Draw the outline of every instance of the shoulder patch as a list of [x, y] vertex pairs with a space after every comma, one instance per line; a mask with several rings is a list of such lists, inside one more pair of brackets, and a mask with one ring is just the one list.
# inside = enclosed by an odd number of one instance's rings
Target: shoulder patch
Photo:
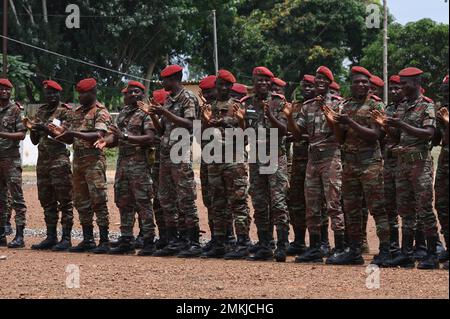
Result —
[[341, 96], [332, 94], [331, 97], [332, 98], [338, 100], [343, 100], [343, 98]]
[[284, 100], [286, 99], [284, 95], [275, 93], [272, 93], [271, 96], [272, 98], [276, 97], [274, 98], [280, 98], [278, 99]]
[[68, 109], [72, 109], [72, 107], [70, 105], [65, 103], [61, 103], [61, 107], [62, 106]]
[[243, 103], [244, 103], [250, 99], [252, 97], [250, 96], [246, 96], [244, 97], [238, 102]]
[[383, 100], [379, 97], [373, 94], [371, 96], [370, 94], [370, 99], [372, 99], [378, 102], [382, 101]]
[[101, 109], [105, 109], [105, 106], [99, 102], [97, 100], [96, 104], [96, 108], [97, 107]]
[[430, 98], [423, 95], [422, 96], [422, 97], [424, 100], [425, 101], [428, 103], [434, 103], [434, 101]]

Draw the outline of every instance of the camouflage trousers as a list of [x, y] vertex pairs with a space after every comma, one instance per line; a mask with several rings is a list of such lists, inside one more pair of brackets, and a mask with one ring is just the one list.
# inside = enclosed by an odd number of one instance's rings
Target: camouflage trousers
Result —
[[347, 237], [355, 242], [361, 242], [361, 238], [363, 218], [363, 201], [365, 197], [368, 210], [374, 218], [376, 226], [377, 235], [381, 244], [389, 244], [390, 238], [390, 232], [388, 218], [384, 206], [384, 191], [383, 164], [381, 159], [370, 159], [362, 161], [344, 161], [343, 170], [343, 193], [344, 211], [346, 215], [347, 227]]
[[130, 160], [129, 158], [119, 158], [117, 164], [114, 188], [115, 203], [119, 209], [121, 221], [121, 236], [133, 236], [133, 229], [136, 211], [142, 223], [142, 234], [144, 238], [153, 238], [155, 235], [155, 228], [152, 203], [153, 195], [151, 173], [147, 161]]
[[166, 231], [163, 211], [160, 203], [158, 194], [159, 188], [159, 172], [160, 166], [159, 162], [155, 162], [151, 168], [151, 176], [153, 184], [153, 192], [154, 196], [153, 201], [153, 210], [157, 227], [158, 227], [159, 236], [161, 237], [161, 234], [165, 234]]
[[213, 222], [214, 228], [214, 235], [225, 236], [230, 223], [234, 223], [237, 235], [248, 237], [249, 229], [249, 224], [248, 217], [249, 213], [247, 205], [248, 191], [248, 176], [245, 163], [240, 164], [208, 164], [208, 181], [211, 192], [212, 208], [214, 212], [214, 218]]
[[[275, 173], [271, 174], [260, 174], [260, 165], [256, 164], [250, 164], [250, 185], [249, 192], [251, 196], [254, 209], [254, 214], [255, 224], [259, 230], [266, 231], [270, 231], [270, 218], [277, 229], [285, 230], [289, 230], [289, 215], [287, 207], [287, 190], [288, 186], [287, 167], [287, 163], [286, 156], [280, 156], [278, 159], [278, 166]], [[270, 210], [272, 213], [272, 217], [270, 217]]]
[[[8, 190], [7, 195], [7, 202], [5, 212], [5, 221], [6, 223], [10, 223], [11, 218], [12, 214], [13, 206], [13, 201], [10, 193]], [[0, 219], [1, 221], [1, 216]]]
[[435, 188], [435, 205], [442, 231], [445, 237], [447, 242], [449, 237], [449, 151], [442, 149], [439, 159], [438, 165], [436, 173]]
[[396, 181], [397, 203], [398, 211], [402, 221], [402, 234], [414, 234], [417, 224], [417, 220], [421, 220], [424, 226], [424, 230], [426, 237], [433, 237], [437, 236], [437, 222], [436, 217], [433, 211], [433, 184], [432, 163], [431, 159], [419, 160], [413, 162], [405, 161], [399, 159], [397, 168]]
[[80, 222], [82, 226], [92, 226], [94, 215], [95, 213], [97, 226], [109, 227], [109, 215], [107, 205], [107, 184], [105, 170], [106, 172], [106, 160], [104, 156], [91, 155], [79, 158], [75, 156], [73, 162], [73, 182], [74, 206], [77, 210], [79, 214]]
[[61, 224], [63, 228], [71, 228], [73, 225], [73, 207], [72, 198], [73, 194], [72, 189], [72, 174], [70, 161], [68, 153], [51, 156], [39, 154], [36, 170], [37, 179], [38, 197], [44, 212], [46, 226], [57, 226], [59, 217], [59, 210], [61, 213]]
[[208, 222], [208, 223], [211, 233], [213, 233], [214, 227], [213, 221], [214, 219], [212, 208], [212, 198], [211, 191], [209, 183], [208, 166], [210, 166], [202, 161], [200, 165], [200, 174], [201, 190], [203, 203], [207, 210]]
[[397, 208], [396, 197], [396, 182], [397, 158], [385, 158], [384, 163], [383, 178], [384, 176], [384, 188], [385, 208], [388, 218], [390, 229], [398, 229], [399, 225]]
[[8, 190], [11, 195], [12, 201], [12, 207], [15, 212], [15, 222], [17, 226], [25, 226], [26, 222], [26, 214], [27, 208], [25, 204], [22, 187], [22, 170], [20, 157], [16, 158], [0, 158], [0, 227], [5, 225], [8, 212]]
[[288, 204], [290, 221], [293, 227], [297, 227], [302, 229], [306, 229], [306, 211], [305, 188], [305, 181], [306, 173], [307, 159], [298, 159], [294, 158], [292, 162], [288, 194]]
[[[199, 220], [195, 201], [197, 197], [196, 184], [192, 167], [192, 163], [182, 163], [176, 164], [171, 162], [170, 158], [162, 158], [160, 163], [159, 188], [158, 194], [161, 206], [163, 210], [165, 223], [165, 227], [177, 228], [178, 230], [187, 229], [198, 228]], [[184, 223], [178, 224], [179, 212], [184, 215]]]
[[325, 201], [328, 215], [331, 220], [332, 230], [336, 233], [344, 234], [345, 226], [345, 221], [341, 203], [342, 175], [342, 166], [340, 154], [325, 159], [316, 161], [310, 158], [308, 162], [306, 172], [305, 187], [306, 191], [305, 195], [306, 199], [306, 215], [308, 230], [310, 234], [321, 234], [323, 201]]

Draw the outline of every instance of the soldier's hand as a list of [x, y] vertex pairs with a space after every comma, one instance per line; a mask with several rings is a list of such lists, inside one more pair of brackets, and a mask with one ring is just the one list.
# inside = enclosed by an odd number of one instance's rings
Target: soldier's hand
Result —
[[391, 117], [387, 117], [385, 122], [387, 126], [393, 127], [397, 128], [401, 126], [402, 121], [398, 118]]
[[106, 147], [106, 142], [104, 138], [103, 137], [99, 138], [94, 144], [94, 147], [99, 149], [102, 150]]
[[322, 104], [321, 109], [325, 116], [328, 121], [333, 124], [338, 122], [338, 114], [334, 111], [328, 106], [327, 105], [323, 105]]
[[29, 119], [26, 117], [24, 118], [23, 118], [22, 122], [25, 127], [30, 130], [34, 129], [33, 128], [34, 123]]
[[151, 107], [150, 103], [146, 103], [143, 101], [138, 101], [137, 104], [139, 108], [140, 109], [145, 113], [149, 115], [152, 115], [153, 113], [153, 109]]
[[284, 107], [283, 110], [282, 109], [284, 115], [288, 118], [292, 117], [294, 112], [294, 108], [293, 104], [286, 102]]
[[202, 104], [201, 107], [201, 112], [202, 110], [201, 116], [205, 123], [210, 123], [212, 119], [213, 113], [212, 115], [212, 110], [211, 105], [207, 104]]
[[336, 114], [336, 121], [338, 124], [342, 124], [345, 125], [350, 123], [350, 119], [348, 115], [346, 114]]
[[437, 116], [438, 120], [442, 121], [444, 124], [448, 125], [449, 123], [449, 110], [445, 107], [443, 107], [437, 112]]
[[109, 130], [113, 135], [120, 139], [123, 138], [124, 134], [118, 127], [114, 125], [110, 125]]
[[386, 126], [386, 118], [380, 111], [376, 110], [375, 110], [371, 112], [371, 114], [372, 120], [380, 126]]
[[233, 106], [233, 114], [235, 117], [237, 119], [241, 121], [244, 120], [246, 112], [245, 109], [241, 108], [239, 104], [238, 103], [234, 103]]
[[318, 95], [315, 99], [317, 104], [320, 106], [323, 106], [325, 103], [325, 99], [322, 95]]
[[56, 137], [54, 138], [59, 138], [63, 135], [68, 133], [68, 131], [64, 127], [56, 125], [52, 123], [49, 123], [47, 127], [48, 131]]
[[263, 102], [264, 112], [266, 116], [270, 116], [271, 114], [270, 106], [268, 102], [266, 101]]

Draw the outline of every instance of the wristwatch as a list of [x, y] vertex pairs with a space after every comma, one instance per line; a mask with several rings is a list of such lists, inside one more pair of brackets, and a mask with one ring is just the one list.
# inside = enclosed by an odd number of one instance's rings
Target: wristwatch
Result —
[[128, 140], [129, 135], [126, 133], [123, 134], [123, 139], [126, 140]]

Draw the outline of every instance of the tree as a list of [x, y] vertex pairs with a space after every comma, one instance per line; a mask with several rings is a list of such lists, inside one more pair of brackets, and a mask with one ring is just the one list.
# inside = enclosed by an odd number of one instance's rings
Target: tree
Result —
[[[389, 43], [388, 47], [389, 57], [389, 74], [396, 74], [402, 69], [409, 66], [414, 66], [420, 68], [425, 72], [423, 77], [424, 81], [423, 85], [427, 92], [426, 95], [435, 98], [437, 97], [442, 79], [448, 72], [449, 66], [448, 62], [449, 48], [448, 38], [449, 36], [449, 26], [445, 24], [437, 23], [429, 19], [423, 19], [416, 22], [412, 22], [405, 25], [394, 23], [390, 25], [388, 30], [389, 36]], [[375, 74], [382, 74], [382, 59], [383, 49], [381, 35], [364, 49], [361, 64]]]
[[[21, 101], [27, 96], [24, 94], [24, 89], [26, 86], [26, 84], [33, 75], [33, 73], [31, 70], [32, 66], [28, 63], [23, 61], [23, 58], [20, 56], [8, 55], [8, 78], [13, 84], [15, 88], [14, 93], [15, 91], [15, 99]], [[3, 61], [4, 60], [0, 59], [0, 68], [3, 68]]]

